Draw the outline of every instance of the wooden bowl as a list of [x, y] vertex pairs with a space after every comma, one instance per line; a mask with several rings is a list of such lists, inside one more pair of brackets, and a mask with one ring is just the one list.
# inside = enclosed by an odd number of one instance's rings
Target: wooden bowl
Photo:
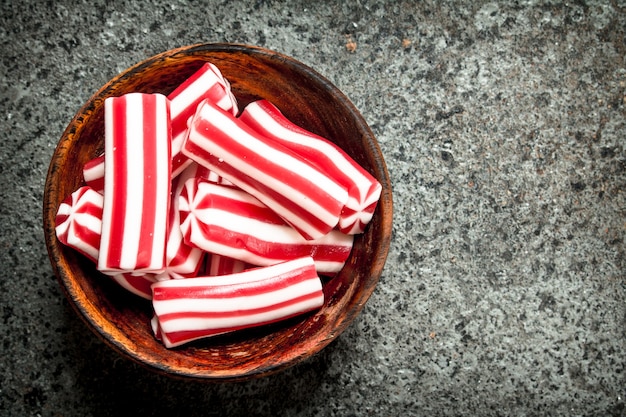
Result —
[[[293, 365], [317, 353], [340, 335], [359, 313], [377, 285], [388, 253], [392, 228], [392, 198], [390, 181], [383, 157], [373, 133], [355, 107], [341, 92], [319, 73], [287, 56], [261, 48], [235, 44], [198, 44], [168, 51], [147, 59], [126, 70], [107, 83], [81, 108], [65, 130], [52, 157], [45, 188], [43, 211], [45, 237], [51, 263], [61, 286], [70, 303], [89, 328], [123, 356], [163, 374], [213, 381], [242, 380], [271, 374]], [[383, 191], [373, 219], [364, 233], [356, 238], [352, 254], [341, 272], [324, 285], [325, 304], [315, 313], [276, 324], [207, 339], [169, 350], [154, 338], [150, 325], [152, 314], [150, 302], [131, 294], [97, 271], [90, 261], [58, 241], [55, 234], [55, 216], [61, 201], [81, 185], [83, 164], [103, 151], [103, 106], [105, 98], [132, 92], [169, 93], [207, 61], [213, 62], [230, 82], [241, 108], [254, 99], [265, 98], [276, 104], [292, 121], [337, 143], [381, 182]]]

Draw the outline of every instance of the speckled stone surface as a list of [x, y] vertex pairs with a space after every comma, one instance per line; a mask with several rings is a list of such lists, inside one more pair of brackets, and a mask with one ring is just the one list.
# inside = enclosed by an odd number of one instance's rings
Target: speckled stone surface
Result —
[[[195, 2], [178, 0], [127, 3], [123, 1], [0, 2], [0, 171], [3, 185], [0, 189], [0, 334], [0, 416], [119, 416], [126, 401], [137, 416], [479, 416], [626, 416], [626, 32], [625, 2], [517, 2], [305, 1]], [[118, 356], [86, 328], [64, 299], [48, 261], [42, 233], [41, 204], [48, 161], [63, 130], [83, 102], [112, 76], [141, 59], [174, 47], [201, 42], [235, 42], [259, 45], [285, 53], [311, 66], [334, 82], [359, 108], [380, 141], [394, 185], [395, 219], [393, 242], [383, 278], [360, 317], [339, 338], [314, 358], [275, 376], [249, 382], [223, 385], [194, 384], [159, 376]]]

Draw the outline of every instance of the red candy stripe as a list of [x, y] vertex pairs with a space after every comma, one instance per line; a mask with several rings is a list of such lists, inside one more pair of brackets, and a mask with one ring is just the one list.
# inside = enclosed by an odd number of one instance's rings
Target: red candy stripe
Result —
[[228, 275], [241, 272], [248, 268], [252, 267], [251, 266], [240, 260], [227, 257], [216, 254], [208, 254], [206, 262], [206, 275], [211, 276], [215, 276]]

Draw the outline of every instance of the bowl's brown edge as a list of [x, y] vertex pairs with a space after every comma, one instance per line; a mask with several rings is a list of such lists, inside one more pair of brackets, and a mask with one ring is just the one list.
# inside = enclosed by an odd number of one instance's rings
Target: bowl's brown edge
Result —
[[[128, 68], [98, 90], [77, 113], [64, 132], [55, 152], [55, 158], [60, 154], [64, 155], [63, 148], [80, 128], [82, 120], [79, 115], [85, 113], [92, 113], [118, 80], [143, 67], [180, 54], [191, 54], [204, 55], [208, 53], [222, 51], [250, 54], [258, 54], [282, 61], [287, 61], [318, 82], [327, 86], [341, 103], [349, 110], [361, 131], [364, 148], [369, 155], [373, 165], [373, 174], [382, 184], [382, 191], [375, 215], [378, 232], [375, 241], [379, 254], [378, 258], [371, 261], [371, 275], [366, 285], [353, 295], [351, 302], [353, 307], [348, 314], [340, 318], [333, 333], [311, 345], [307, 345], [307, 349], [297, 353], [292, 359], [279, 365], [273, 364], [248, 370], [239, 374], [204, 373], [193, 370], [183, 371], [166, 367], [132, 351], [130, 346], [117, 342], [122, 335], [112, 326], [105, 324], [102, 315], [92, 319], [86, 312], [91, 303], [66, 275], [69, 266], [61, 254], [54, 230], [54, 213], [57, 208], [48, 196], [55, 191], [55, 185], [50, 180], [60, 161], [53, 159], [49, 167], [44, 194], [44, 229], [46, 244], [54, 271], [66, 296], [70, 299], [73, 307], [90, 329], [110, 346], [125, 356], [140, 364], [158, 372], [183, 378], [202, 379], [212, 381], [239, 381], [255, 377], [266, 376], [286, 369], [302, 359], [318, 352], [340, 335], [361, 311], [377, 285], [387, 257], [391, 240], [393, 211], [392, 192], [387, 169], [382, 153], [371, 130], [352, 102], [327, 79], [311, 68], [285, 55], [259, 47], [237, 44], [198, 44], [179, 48], [156, 55]], [[373, 154], [381, 155], [374, 159]], [[102, 333], [108, 333], [109, 337]]]

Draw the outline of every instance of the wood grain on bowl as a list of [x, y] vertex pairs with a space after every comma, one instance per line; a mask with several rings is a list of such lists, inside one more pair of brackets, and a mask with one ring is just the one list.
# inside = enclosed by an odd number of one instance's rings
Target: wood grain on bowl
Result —
[[[317, 353], [342, 333], [360, 312], [377, 285], [389, 250], [392, 226], [392, 202], [391, 185], [382, 153], [370, 128], [349, 99], [319, 73], [307, 66], [279, 53], [256, 47], [228, 44], [199, 44], [168, 51], [139, 63], [116, 76], [87, 101], [66, 128], [53, 155], [47, 176], [43, 206], [45, 238], [51, 262], [65, 295], [88, 327], [119, 353], [153, 370], [172, 376], [217, 381], [240, 380], [267, 375], [285, 369]], [[103, 107], [105, 98], [135, 92], [168, 94], [207, 61], [215, 64], [229, 81], [242, 109], [251, 100], [263, 98], [272, 102], [293, 122], [336, 143], [379, 180], [383, 189], [375, 214], [365, 233], [356, 237], [353, 251], [341, 272], [324, 284], [325, 305], [315, 313], [276, 324], [203, 340], [168, 350], [154, 338], [149, 324], [152, 314], [150, 302], [129, 294], [95, 269], [86, 259], [58, 242], [54, 231], [56, 211], [63, 199], [81, 185], [83, 164], [103, 152]]]

